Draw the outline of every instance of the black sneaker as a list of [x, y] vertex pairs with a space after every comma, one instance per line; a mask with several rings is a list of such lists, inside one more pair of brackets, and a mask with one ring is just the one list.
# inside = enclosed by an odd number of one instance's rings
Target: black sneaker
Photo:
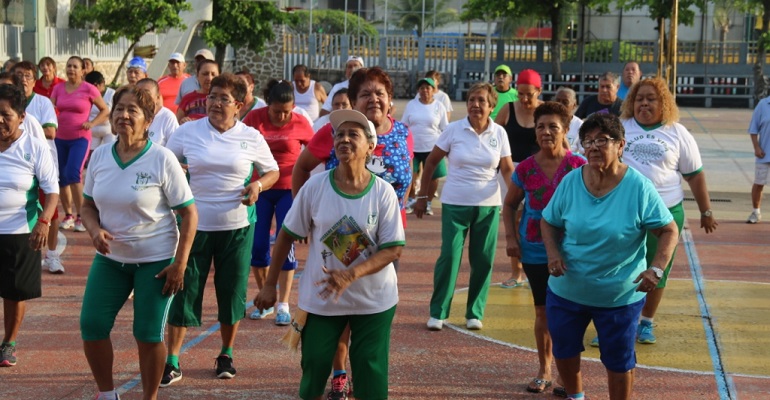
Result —
[[167, 363], [165, 366], [163, 376], [160, 385], [161, 388], [165, 388], [178, 381], [182, 379], [182, 373], [180, 368], [176, 368], [171, 364]]
[[0, 367], [10, 367], [15, 366], [17, 362], [16, 351], [16, 346], [7, 343], [3, 343], [0, 347]]
[[342, 374], [333, 378], [331, 383], [332, 387], [331, 391], [327, 394], [327, 400], [348, 400], [348, 379], [346, 374]]
[[232, 358], [224, 354], [217, 357], [215, 364], [216, 368], [216, 374], [218, 378], [223, 379], [230, 379], [234, 378], [236, 374], [236, 370], [233, 366], [233, 362]]

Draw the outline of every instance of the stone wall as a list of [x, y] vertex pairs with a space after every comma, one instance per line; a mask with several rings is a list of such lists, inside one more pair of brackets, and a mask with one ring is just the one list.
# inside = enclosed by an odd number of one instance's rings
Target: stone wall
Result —
[[265, 51], [260, 55], [247, 48], [241, 48], [235, 49], [236, 58], [234, 71], [248, 70], [254, 77], [255, 81], [255, 90], [260, 97], [265, 86], [270, 79], [283, 79], [284, 71], [284, 59], [283, 55], [284, 47], [284, 31], [285, 27], [281, 25], [275, 25], [273, 29], [275, 33], [275, 41], [265, 43]]

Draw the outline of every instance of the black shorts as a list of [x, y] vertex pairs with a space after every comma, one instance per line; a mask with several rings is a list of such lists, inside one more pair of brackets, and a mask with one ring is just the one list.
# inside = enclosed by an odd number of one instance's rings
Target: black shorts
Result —
[[522, 263], [523, 268], [529, 282], [529, 285], [531, 289], [535, 306], [545, 306], [546, 302], [546, 290], [548, 285], [549, 273], [547, 264], [532, 264]]
[[0, 239], [0, 297], [12, 301], [22, 301], [42, 297], [41, 282], [41, 252], [32, 249], [29, 244], [30, 234], [1, 234]]

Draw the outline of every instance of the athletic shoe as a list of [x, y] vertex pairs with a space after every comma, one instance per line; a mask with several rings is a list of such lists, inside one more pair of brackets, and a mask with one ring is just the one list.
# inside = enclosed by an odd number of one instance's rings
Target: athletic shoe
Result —
[[16, 346], [4, 343], [0, 347], [0, 367], [11, 367], [17, 364], [16, 350]]
[[182, 372], [180, 368], [175, 368], [171, 363], [166, 363], [165, 366], [163, 376], [160, 385], [161, 388], [165, 388], [178, 381], [182, 379]]
[[652, 344], [656, 343], [656, 338], [653, 332], [653, 326], [651, 322], [641, 320], [637, 328], [637, 342], [643, 344]]
[[425, 214], [428, 215], [434, 215], [431, 204], [433, 203], [429, 202], [428, 201], [426, 208]]
[[274, 312], [274, 307], [270, 307], [270, 308], [262, 310], [256, 309], [250, 314], [249, 318], [253, 320], [258, 320], [266, 318], [266, 317]]
[[233, 366], [233, 361], [231, 357], [227, 355], [222, 354], [217, 357], [215, 362], [216, 370], [216, 374], [218, 378], [223, 379], [230, 379], [234, 378], [236, 374], [236, 370]]
[[46, 257], [46, 262], [48, 269], [51, 274], [62, 274], [66, 271], [65, 270], [61, 262], [59, 257]]
[[405, 209], [405, 213], [408, 214], [413, 214], [414, 210], [413, 207], [409, 206], [406, 206]]
[[72, 229], [76, 232], [84, 232], [87, 230], [86, 229], [83, 224], [81, 218], [78, 217], [75, 221], [74, 224], [74, 229]]
[[288, 326], [291, 322], [291, 317], [290, 313], [286, 310], [279, 310], [276, 315], [275, 320], [275, 325], [280, 326]]
[[73, 228], [75, 224], [75, 220], [74, 216], [70, 215], [67, 215], [62, 221], [60, 225], [60, 229], [64, 230], [71, 229]]
[[591, 347], [595, 347], [598, 348], [599, 346], [599, 340], [598, 336], [596, 337], [594, 337], [589, 344]]
[[752, 211], [746, 222], [751, 224], [755, 224], [761, 221], [761, 213], [756, 212]]
[[438, 319], [431, 317], [427, 322], [427, 327], [429, 330], [436, 331], [440, 331], [443, 327], [443, 320]]
[[95, 400], [120, 400], [120, 397], [116, 392], [114, 397], [108, 397], [105, 395], [100, 394], [102, 393], [97, 393]]
[[482, 329], [483, 326], [481, 321], [477, 319], [467, 319], [466, 322], [466, 328], [469, 330], [478, 330]]
[[408, 199], [405, 205], [406, 208], [412, 208], [416, 202], [417, 200], [414, 198], [408, 198]]
[[346, 400], [348, 397], [348, 379], [346, 374], [342, 374], [332, 379], [332, 387], [331, 391], [327, 394], [327, 400]]

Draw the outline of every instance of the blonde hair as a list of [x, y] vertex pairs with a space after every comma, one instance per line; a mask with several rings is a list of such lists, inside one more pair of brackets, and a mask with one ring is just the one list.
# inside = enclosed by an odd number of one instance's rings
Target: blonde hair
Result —
[[656, 77], [642, 79], [637, 83], [631, 87], [622, 106], [621, 119], [629, 119], [634, 117], [634, 109], [636, 97], [639, 90], [642, 86], [651, 86], [655, 91], [659, 97], [659, 101], [661, 105], [661, 123], [664, 125], [671, 125], [679, 121], [679, 111], [674, 99], [668, 88], [667, 84], [662, 78]]
[[[492, 106], [490, 107], [494, 109], [497, 104], [498, 98], [496, 90], [494, 90], [494, 86], [487, 82], [477, 82], [472, 85], [467, 93], [468, 100], [473, 93], [481, 91], [487, 91], [487, 102]], [[466, 102], [467, 105], [467, 99]]]

